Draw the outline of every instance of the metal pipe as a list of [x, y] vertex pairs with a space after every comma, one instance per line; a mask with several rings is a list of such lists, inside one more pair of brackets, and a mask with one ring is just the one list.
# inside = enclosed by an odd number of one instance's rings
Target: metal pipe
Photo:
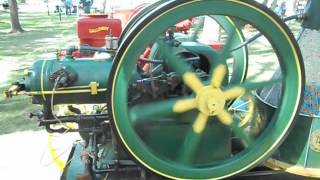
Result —
[[[255, 35], [246, 41], [240, 44], [231, 50], [231, 52], [238, 50], [243, 47], [254, 41], [263, 35], [264, 34], [259, 33]], [[306, 14], [302, 13], [304, 14], [298, 14], [287, 17], [282, 20], [285, 22], [293, 20], [301, 19], [302, 20], [306, 18]]]
[[96, 115], [83, 115], [65, 116], [60, 116], [58, 117], [60, 121], [53, 119], [45, 120], [41, 120], [40, 123], [42, 125], [51, 124], [55, 124], [63, 122], [64, 123], [69, 123], [67, 122], [75, 123], [79, 123], [81, 121], [97, 121], [95, 120], [102, 121], [107, 121], [109, 118], [108, 114], [100, 114]]

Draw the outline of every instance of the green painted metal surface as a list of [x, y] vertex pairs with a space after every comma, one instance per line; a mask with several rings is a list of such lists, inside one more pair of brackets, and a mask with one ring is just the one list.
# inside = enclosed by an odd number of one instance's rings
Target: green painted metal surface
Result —
[[[232, 72], [230, 76], [230, 82], [236, 84], [241, 82], [245, 79], [247, 75], [248, 61], [248, 50], [246, 45], [244, 47], [232, 52], [231, 56], [234, 60], [233, 61]], [[206, 57], [210, 61], [215, 61], [218, 57], [218, 52], [210, 47], [201, 43], [191, 42], [196, 40], [191, 39], [190, 35], [183, 34], [179, 33], [175, 33], [175, 39], [183, 43], [180, 45], [187, 50], [193, 52], [195, 52], [202, 56]], [[214, 19], [221, 27], [227, 34], [229, 37], [233, 32], [233, 28], [237, 28], [232, 40], [233, 46], [243, 43], [245, 40], [244, 36], [239, 25], [230, 18], [225, 16], [210, 16], [210, 18]], [[161, 59], [161, 56], [159, 54], [159, 45], [156, 43], [154, 43], [151, 48], [150, 59]]]
[[[299, 43], [304, 60], [304, 62], [306, 73], [306, 87], [304, 91], [304, 99], [300, 109], [299, 115], [293, 128], [288, 137], [275, 153], [267, 165], [275, 169], [279, 169], [303, 176], [320, 178], [320, 123], [319, 119], [320, 111], [320, 90], [319, 67], [318, 69], [319, 58], [318, 53], [320, 49], [320, 30], [309, 29], [309, 28], [302, 31], [298, 44]], [[274, 109], [270, 107], [270, 103], [276, 108], [280, 92], [279, 87], [271, 87], [274, 89], [267, 92], [274, 95], [265, 99], [268, 104], [263, 108], [267, 110], [266, 116], [272, 116]], [[312, 3], [313, 1], [308, 2]]]
[[[296, 122], [292, 130], [281, 146], [276, 150], [271, 159], [267, 161], [266, 165], [271, 168], [274, 169], [286, 171], [295, 174], [308, 177], [320, 177], [320, 170], [319, 172], [320, 162], [320, 119], [315, 117], [311, 117], [303, 115], [296, 116]], [[275, 109], [267, 104], [261, 103], [265, 112], [265, 115], [270, 116], [274, 114]]]
[[[234, 59], [234, 61], [232, 69], [233, 70], [231, 76], [230, 82], [236, 84], [241, 82], [245, 80], [247, 75], [248, 61], [248, 51], [247, 46], [245, 46], [236, 51], [233, 51], [231, 55]], [[233, 33], [235, 33], [233, 36], [232, 42], [232, 46], [243, 43], [245, 40], [244, 36], [239, 25], [230, 18], [221, 16], [212, 16], [210, 17], [214, 19], [219, 23], [229, 36]]]
[[320, 135], [319, 131], [320, 127], [320, 123], [318, 118], [314, 118], [299, 116], [296, 124], [294, 128], [288, 137], [285, 142], [279, 149], [279, 153], [275, 154], [275, 158], [283, 162], [289, 163], [289, 164], [306, 168], [314, 168], [318, 169], [320, 166], [320, 155], [319, 151], [320, 146], [319, 139]]
[[41, 91], [41, 77], [43, 77], [43, 90], [47, 91], [51, 91], [53, 87], [54, 82], [49, 80], [49, 76], [60, 69], [64, 69], [68, 71], [72, 72], [77, 75], [75, 82], [70, 85], [75, 86], [84, 86], [89, 85], [90, 82], [95, 81], [99, 82], [99, 86], [104, 89], [107, 85], [106, 77], [108, 77], [108, 73], [112, 65], [112, 59], [106, 60], [88, 60], [82, 59], [77, 61], [59, 60], [41, 60], [37, 61], [29, 71], [29, 76], [25, 77], [32, 81], [26, 81], [26, 87], [28, 91]]
[[[178, 179], [196, 179], [223, 178], [231, 176], [249, 169], [260, 163], [272, 153], [285, 138], [293, 122], [300, 101], [304, 78], [303, 75], [303, 67], [299, 50], [296, 43], [286, 27], [274, 16], [269, 11], [250, 1], [216, 1], [203, 0], [199, 1], [172, 1], [156, 9], [148, 14], [145, 19], [140, 21], [135, 26], [135, 32], [129, 33], [122, 43], [118, 54], [115, 59], [115, 63], [112, 69], [109, 87], [112, 91], [109, 97], [109, 108], [113, 113], [112, 118], [119, 137], [131, 155], [138, 161], [146, 167], [155, 172], [166, 177]], [[152, 128], [152, 125], [143, 128], [145, 133], [141, 134], [141, 131], [132, 120], [130, 116], [131, 107], [127, 107], [127, 91], [132, 70], [135, 66], [135, 62], [131, 59], [137, 59], [144, 48], [168, 27], [186, 18], [207, 14], [237, 17], [252, 23], [259, 29], [268, 29], [264, 33], [266, 37], [270, 40], [279, 58], [283, 74], [282, 80], [285, 85], [283, 91], [283, 95], [280, 107], [275, 114], [269, 121], [268, 126], [258, 138], [247, 148], [240, 152], [227, 156], [221, 155], [227, 158], [220, 161], [215, 158], [210, 159], [208, 158], [206, 163], [200, 160], [206, 158], [209, 152], [215, 153], [218, 145], [229, 142], [227, 136], [232, 128], [227, 127], [223, 134], [222, 138], [218, 137], [213, 134], [206, 136], [201, 133], [202, 141], [212, 143], [216, 145], [197, 146], [199, 139], [198, 135], [194, 133], [188, 134], [182, 141], [186, 142], [190, 141], [195, 143], [189, 146], [190, 150], [199, 147], [198, 152], [206, 152], [204, 156], [193, 154], [195, 161], [199, 160], [198, 163], [187, 163], [178, 160], [180, 155], [173, 155], [164, 149], [174, 148], [172, 149], [179, 149], [174, 142], [175, 136], [167, 136], [174, 131], [178, 134], [184, 134], [184, 125], [177, 129], [172, 126], [168, 129], [164, 128], [156, 134], [148, 132], [147, 128]], [[178, 74], [183, 74], [189, 69], [176, 59], [168, 55], [169, 61], [168, 65], [174, 68]], [[159, 109], [158, 112], [155, 104], [150, 103], [149, 106], [144, 105], [144, 111], [149, 112], [157, 112], [153, 115], [156, 119], [159, 111], [164, 110], [160, 114], [170, 114], [170, 108], [166, 109]], [[253, 84], [250, 83], [242, 86], [249, 90], [261, 88], [267, 83]], [[219, 57], [223, 61], [228, 57], [225, 51]], [[186, 121], [193, 121], [195, 117], [189, 116]], [[156, 149], [163, 147], [161, 152], [156, 152]], [[228, 146], [222, 148], [228, 152]], [[163, 108], [171, 105], [163, 104]], [[185, 123], [190, 129], [191, 124]], [[180, 122], [177, 117], [174, 122]], [[152, 143], [147, 140], [151, 137]], [[222, 152], [219, 149], [217, 153]]]
[[63, 180], [74, 180], [78, 178], [78, 174], [79, 175], [86, 172], [86, 166], [82, 160], [81, 159], [82, 152], [85, 150], [84, 145], [78, 142], [73, 146], [72, 151], [69, 158], [68, 157], [69, 164], [66, 166], [60, 179]]
[[320, 12], [319, 14], [320, 1], [318, 0], [308, 0], [305, 11], [307, 18], [303, 21], [302, 26], [305, 28], [310, 29], [314, 29], [319, 30], [320, 28]]
[[[54, 82], [49, 80], [49, 76], [53, 73], [62, 68], [77, 75], [77, 80], [68, 86], [78, 90], [89, 89], [88, 85], [93, 81], [98, 83], [100, 88], [104, 89], [108, 87], [110, 91], [102, 91], [95, 95], [91, 92], [81, 93], [65, 93], [56, 95], [55, 103], [104, 103], [108, 99], [109, 112], [112, 116], [112, 122], [121, 142], [132, 157], [147, 168], [163, 176], [176, 179], [196, 179], [225, 178], [245, 171], [263, 162], [280, 144], [286, 137], [291, 127], [299, 105], [303, 88], [304, 74], [300, 53], [296, 43], [286, 27], [269, 11], [251, 1], [243, 1], [177, 0], [168, 2], [164, 1], [156, 5], [151, 6], [135, 19], [123, 37], [120, 50], [115, 59], [114, 64], [110, 59], [104, 61], [82, 60], [78, 61], [68, 57], [64, 60], [39, 61], [34, 64], [24, 81], [28, 92], [41, 92], [33, 96], [40, 102], [50, 100], [50, 94], [42, 96], [44, 91], [52, 91]], [[242, 19], [254, 25], [257, 29], [261, 29], [266, 37], [272, 44], [278, 58], [282, 73], [283, 92], [278, 109], [264, 108], [267, 119], [267, 127], [255, 137], [247, 136], [245, 131], [233, 117], [233, 122], [229, 124], [222, 124], [218, 117], [209, 117], [204, 131], [195, 132], [194, 123], [200, 110], [196, 109], [179, 114], [175, 107], [179, 101], [191, 98], [187, 96], [161, 101], [128, 106], [128, 89], [132, 80], [137, 78], [135, 60], [139, 58], [140, 54], [150, 42], [156, 42], [152, 54], [158, 58], [156, 51], [160, 50], [160, 56], [166, 59], [165, 63], [181, 77], [188, 73], [194, 74], [191, 67], [175, 56], [180, 49], [187, 49], [208, 57], [210, 64], [209, 78], [214, 79], [215, 72], [220, 65], [227, 65], [227, 60], [232, 54], [235, 58], [233, 70], [230, 80], [224, 80], [221, 87], [223, 91], [234, 88], [242, 88], [249, 94], [253, 91], [277, 82], [273, 81], [256, 83], [245, 79], [247, 68], [247, 53], [245, 47], [230, 55], [229, 51], [233, 46], [244, 42], [242, 34], [235, 31], [229, 17]], [[216, 52], [208, 47], [195, 43], [182, 43], [181, 48], [171, 48], [156, 39], [164, 30], [183, 19], [203, 15], [212, 15], [226, 30], [228, 37], [222, 52]], [[318, 167], [320, 163], [317, 148], [319, 143], [318, 134], [320, 127], [319, 120], [301, 116], [292, 133], [283, 145], [275, 153], [275, 157], [287, 162], [306, 165], [312, 167]], [[66, 169], [62, 179], [76, 179], [76, 174], [85, 170], [85, 166], [80, 158], [81, 153], [85, 148], [79, 144], [75, 146], [71, 161]], [[110, 160], [114, 159], [113, 144], [106, 144], [102, 147], [105, 151], [98, 165], [102, 167]], [[239, 147], [235, 148], [233, 141], [235, 137], [239, 142]], [[198, 96], [196, 92], [189, 96]], [[307, 143], [313, 141], [313, 146]], [[206, 85], [208, 82], [200, 82]], [[184, 79], [185, 84], [189, 83]]]
[[[105, 103], [106, 95], [106, 88], [109, 74], [112, 64], [112, 60], [109, 59], [105, 60], [96, 60], [82, 59], [80, 60], [42, 60], [36, 61], [32, 67], [28, 71], [28, 73], [20, 83], [23, 83], [27, 92], [34, 96], [34, 101], [39, 103], [49, 101], [53, 91], [55, 82], [54, 80], [50, 80], [50, 76], [56, 72], [62, 69], [72, 73], [75, 76], [74, 81], [69, 84], [65, 87], [60, 87], [55, 89], [54, 100], [54, 104], [75, 103], [73, 104], [100, 103]], [[97, 83], [97, 94], [91, 92], [90, 83], [94, 82]]]
[[[175, 161], [184, 146], [182, 141], [186, 136], [188, 132], [191, 122], [187, 123], [165, 124], [164, 123], [154, 124], [155, 123], [150, 124], [146, 123], [138, 125], [137, 130], [141, 138], [157, 156], [168, 159], [172, 161]], [[205, 164], [210, 163], [214, 161], [218, 162], [230, 157], [231, 151], [231, 141], [229, 141], [231, 137], [231, 132], [229, 128], [218, 123], [212, 123], [208, 128], [208, 130], [202, 135], [202, 139], [203, 138], [199, 144], [200, 150], [196, 152], [196, 158], [191, 162], [197, 164]], [[181, 121], [185, 121], [185, 118], [178, 119]], [[214, 149], [214, 152], [209, 150], [210, 149]], [[193, 118], [196, 117], [194, 112]], [[210, 138], [212, 137], [220, 137], [218, 138]], [[191, 148], [187, 146], [186, 148]]]

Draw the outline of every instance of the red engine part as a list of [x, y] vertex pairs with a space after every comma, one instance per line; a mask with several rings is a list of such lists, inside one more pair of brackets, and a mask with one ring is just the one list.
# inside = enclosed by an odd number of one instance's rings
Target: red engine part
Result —
[[[77, 50], [72, 52], [72, 56], [76, 58], [92, 58], [94, 56], [94, 52], [93, 54], [87, 54], [81, 53]], [[59, 57], [63, 57], [66, 56], [67, 52], [67, 50], [63, 50], [59, 52]]]
[[[173, 30], [176, 32], [180, 32], [187, 33], [190, 29], [193, 24], [193, 19], [191, 18], [189, 19], [185, 19], [187, 20], [182, 21], [175, 25], [175, 29]], [[147, 6], [151, 3], [144, 3], [142, 4], [141, 4], [132, 10], [132, 14], [131, 14], [129, 19], [130, 19], [136, 15], [140, 12]]]
[[220, 51], [224, 48], [224, 44], [221, 42], [215, 41], [213, 41], [208, 44], [208, 45], [214, 49], [218, 51]]
[[193, 19], [189, 19], [182, 21], [175, 25], [175, 32], [182, 32], [187, 33], [190, 29], [193, 24]]
[[105, 46], [105, 40], [106, 36], [111, 34], [115, 37], [119, 37], [122, 31], [122, 28], [120, 19], [111, 19], [106, 15], [88, 15], [86, 16], [80, 17], [77, 22], [77, 26], [78, 36], [80, 41], [80, 45], [88, 45], [94, 47], [101, 47]]
[[140, 12], [147, 6], [151, 3], [144, 3], [142, 4], [141, 4], [133, 9], [132, 12], [131, 16], [130, 14], [130, 19], [136, 15]]
[[[147, 72], [150, 68], [150, 63], [146, 63], [139, 61], [138, 60], [137, 65], [145, 72]], [[150, 58], [151, 48], [149, 45], [141, 55], [140, 57], [144, 59], [148, 59]]]
[[[224, 48], [224, 44], [221, 42], [215, 41], [213, 41], [207, 44], [207, 45], [214, 49], [215, 50], [219, 52], [220, 51]], [[149, 45], [141, 55], [140, 58], [146, 60], [148, 60], [150, 58], [151, 48]], [[137, 65], [145, 72], [149, 71], [150, 67], [150, 63], [147, 63], [139, 61], [138, 60]]]

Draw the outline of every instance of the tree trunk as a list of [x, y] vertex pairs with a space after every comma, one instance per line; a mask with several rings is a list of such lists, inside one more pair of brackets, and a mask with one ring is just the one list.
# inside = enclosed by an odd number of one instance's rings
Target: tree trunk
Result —
[[268, 0], [265, 0], [261, 3], [266, 6], [268, 5]]
[[19, 19], [18, 12], [18, 8], [17, 1], [15, 0], [9, 0], [10, 15], [11, 23], [11, 29], [10, 33], [24, 32], [24, 31], [21, 26]]

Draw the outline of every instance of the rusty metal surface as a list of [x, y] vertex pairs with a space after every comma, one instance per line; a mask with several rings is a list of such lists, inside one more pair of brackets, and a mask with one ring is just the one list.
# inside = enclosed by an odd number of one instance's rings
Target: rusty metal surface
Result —
[[92, 175], [91, 177], [90, 173], [86, 173], [86, 174], [77, 175], [77, 180], [92, 180]]
[[[306, 74], [306, 86], [304, 94], [304, 100], [299, 114], [311, 117], [320, 117], [320, 31], [315, 30], [305, 29], [301, 36], [299, 40], [299, 45], [303, 56]], [[277, 84], [273, 86], [265, 88], [260, 92], [260, 96], [269, 104], [276, 107], [278, 106], [279, 100], [281, 97], [281, 84]], [[280, 77], [281, 73], [278, 69], [273, 78], [276, 79]]]
[[301, 113], [310, 116], [320, 116], [320, 65], [319, 67], [320, 59], [320, 31], [308, 29], [305, 29], [300, 38], [299, 43], [300, 48], [303, 56], [306, 74], [306, 87], [304, 97], [304, 103], [301, 110]]

